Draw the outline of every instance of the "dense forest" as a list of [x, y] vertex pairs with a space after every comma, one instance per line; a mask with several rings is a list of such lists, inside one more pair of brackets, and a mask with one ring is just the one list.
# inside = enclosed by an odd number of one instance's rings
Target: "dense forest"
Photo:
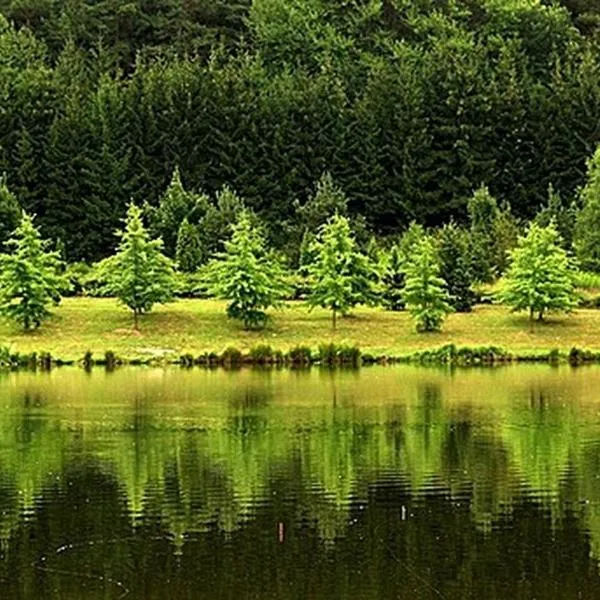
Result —
[[577, 190], [585, 181], [586, 163], [600, 140], [600, 3], [595, 0], [460, 0], [0, 0], [0, 173], [25, 210], [36, 215], [44, 235], [57, 241], [69, 261], [101, 259], [110, 254], [118, 243], [114, 235], [130, 200], [153, 211], [176, 173], [185, 188], [208, 200], [189, 218], [197, 224], [210, 209], [226, 219], [227, 204], [214, 200], [228, 195], [239, 199], [265, 223], [271, 243], [284, 250], [301, 220], [311, 217], [303, 209], [325, 172], [348, 197], [347, 213], [379, 236], [401, 232], [414, 220], [426, 226], [467, 218], [467, 201], [482, 184], [518, 217], [532, 218], [547, 200], [549, 186], [566, 201], [578, 200]]

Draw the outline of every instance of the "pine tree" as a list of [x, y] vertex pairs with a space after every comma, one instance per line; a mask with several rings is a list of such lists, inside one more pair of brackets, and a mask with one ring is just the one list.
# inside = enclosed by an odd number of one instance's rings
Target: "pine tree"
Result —
[[440, 275], [446, 283], [446, 288], [449, 294], [449, 303], [456, 312], [470, 312], [475, 300], [475, 295], [471, 287], [473, 283], [471, 259], [468, 233], [459, 227], [452, 221], [439, 230], [437, 238], [437, 250], [440, 267]]
[[61, 293], [67, 286], [60, 274], [61, 264], [58, 254], [49, 250], [50, 243], [42, 239], [39, 231], [30, 215], [23, 213], [22, 220], [6, 244], [12, 251], [8, 254], [0, 254], [0, 313], [18, 322], [27, 330], [39, 327], [43, 319], [49, 316], [49, 306], [59, 304], [61, 297]]
[[516, 246], [520, 230], [518, 222], [512, 212], [510, 205], [505, 201], [499, 209], [493, 222], [492, 231], [491, 262], [494, 276], [500, 276], [505, 273], [509, 263], [509, 252]]
[[313, 245], [314, 262], [308, 268], [312, 288], [308, 300], [309, 306], [313, 308], [318, 306], [332, 310], [332, 327], [336, 328], [338, 313], [344, 315], [353, 307], [360, 303], [375, 304], [379, 299], [379, 290], [377, 284], [377, 270], [366, 255], [361, 253], [353, 236], [348, 218], [336, 215], [320, 228], [319, 234]]
[[527, 310], [531, 320], [536, 316], [541, 321], [547, 311], [557, 311], [570, 312], [576, 305], [576, 299], [574, 279], [575, 268], [567, 253], [561, 246], [561, 240], [554, 223], [544, 228], [532, 222], [526, 235], [519, 238], [517, 247], [510, 253], [511, 264], [505, 278], [504, 286], [498, 296], [500, 301], [509, 305], [513, 311]]
[[196, 194], [186, 191], [182, 183], [179, 168], [175, 168], [170, 183], [157, 208], [149, 208], [152, 233], [163, 240], [165, 252], [169, 257], [175, 257], [178, 232], [182, 222], [187, 218], [189, 222], [197, 223], [205, 214], [209, 207], [209, 203], [207, 197], [201, 194]]
[[208, 264], [205, 272], [206, 286], [210, 294], [230, 301], [226, 311], [229, 317], [243, 321], [245, 329], [264, 327], [267, 319], [266, 310], [272, 307], [276, 308], [280, 306], [283, 298], [289, 291], [284, 271], [277, 258], [266, 250], [264, 237], [260, 229], [256, 227], [255, 220], [248, 211], [242, 211], [237, 222], [233, 226], [231, 240], [225, 242], [225, 251], [219, 254]]
[[554, 222], [561, 239], [564, 248], [568, 250], [573, 247], [573, 239], [577, 214], [577, 208], [575, 202], [567, 204], [563, 201], [561, 196], [554, 188], [552, 184], [549, 183], [547, 203], [540, 208], [535, 218], [536, 223], [542, 227], [547, 227], [552, 222]]
[[21, 220], [22, 210], [20, 205], [15, 195], [8, 188], [5, 174], [0, 177], [0, 249], [9, 238], [11, 234], [18, 226]]
[[600, 145], [587, 164], [587, 180], [585, 185], [580, 191], [579, 195], [581, 208], [576, 218], [574, 244], [578, 260], [583, 269], [600, 272]]
[[162, 253], [163, 244], [161, 239], [152, 240], [142, 222], [142, 211], [131, 202], [125, 221], [125, 230], [117, 232], [120, 242], [116, 254], [99, 264], [100, 280], [104, 282], [104, 291], [115, 296], [126, 306], [132, 310], [134, 319], [134, 328], [138, 329], [139, 315], [149, 311], [155, 303], [164, 303], [172, 300], [176, 287], [176, 281], [172, 261]]
[[446, 282], [439, 276], [440, 268], [433, 242], [428, 238], [422, 238], [405, 264], [405, 276], [406, 280], [403, 295], [406, 306], [416, 323], [416, 331], [421, 332], [439, 331], [446, 315], [452, 311], [449, 302], [449, 297], [446, 289]]
[[471, 246], [473, 276], [477, 281], [486, 282], [491, 281], [494, 275], [494, 226], [499, 212], [496, 199], [492, 196], [486, 186], [481, 186], [474, 194], [468, 203], [468, 209], [470, 224]]
[[405, 282], [404, 269], [404, 260], [399, 243], [393, 245], [387, 255], [382, 277], [382, 288], [383, 286], [382, 298], [385, 308], [392, 311], [402, 311], [405, 307], [403, 295], [403, 290]]
[[179, 270], [185, 273], [194, 273], [203, 262], [203, 255], [198, 231], [197, 227], [189, 223], [187, 216], [180, 225], [177, 237], [176, 252], [176, 263]]

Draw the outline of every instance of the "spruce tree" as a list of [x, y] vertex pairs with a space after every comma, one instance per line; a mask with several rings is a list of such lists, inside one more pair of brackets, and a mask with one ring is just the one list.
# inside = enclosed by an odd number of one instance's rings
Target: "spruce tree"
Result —
[[0, 249], [9, 238], [11, 234], [18, 226], [21, 220], [22, 213], [22, 209], [15, 195], [9, 190], [5, 174], [0, 177]]
[[49, 306], [58, 304], [66, 284], [60, 274], [61, 264], [58, 253], [49, 250], [50, 243], [42, 238], [30, 215], [23, 213], [22, 219], [11, 237], [5, 244], [12, 252], [0, 255], [0, 313], [20, 323], [26, 331], [39, 327], [43, 319], [50, 315]]
[[490, 193], [486, 185], [477, 189], [468, 203], [468, 209], [470, 225], [472, 264], [473, 276], [477, 281], [488, 282], [492, 280], [494, 275], [494, 227], [499, 211], [496, 199]]
[[311, 292], [308, 298], [308, 303], [311, 308], [318, 306], [332, 310], [332, 327], [336, 328], [338, 314], [346, 315], [351, 308], [360, 303], [375, 304], [379, 299], [379, 291], [377, 283], [377, 270], [367, 256], [360, 252], [347, 218], [340, 215], [336, 215], [320, 228], [319, 234], [312, 247], [314, 262], [308, 266], [311, 286]]
[[600, 145], [587, 163], [587, 180], [579, 195], [581, 208], [576, 218], [574, 241], [574, 245], [580, 265], [585, 270], [600, 272]]
[[547, 203], [540, 208], [535, 218], [536, 223], [542, 227], [547, 227], [553, 221], [562, 241], [563, 247], [568, 250], [573, 247], [573, 239], [577, 214], [578, 211], [575, 202], [568, 204], [564, 202], [560, 194], [555, 190], [553, 185], [549, 183]]
[[405, 307], [403, 293], [403, 288], [405, 283], [404, 268], [404, 258], [399, 244], [395, 243], [388, 253], [386, 259], [382, 277], [382, 289], [383, 287], [382, 298], [384, 307], [392, 311], [402, 311]]
[[440, 229], [437, 236], [437, 252], [440, 265], [440, 275], [446, 283], [446, 288], [449, 294], [449, 303], [456, 312], [470, 312], [475, 300], [475, 295], [472, 289], [473, 280], [471, 259], [468, 233], [452, 222]]
[[175, 257], [178, 231], [184, 219], [196, 224], [205, 214], [209, 207], [208, 198], [201, 194], [195, 194], [187, 191], [182, 184], [179, 168], [175, 167], [170, 183], [157, 208], [148, 208], [152, 234], [163, 239], [165, 253], [170, 257]]
[[541, 227], [534, 222], [530, 226], [526, 235], [519, 238], [517, 247], [510, 253], [511, 264], [506, 275], [503, 288], [498, 296], [500, 301], [511, 306], [513, 311], [528, 310], [531, 321], [536, 315], [541, 322], [548, 311], [570, 312], [576, 305], [575, 282], [574, 283], [575, 268], [567, 253], [561, 246], [560, 237], [553, 223], [546, 227]]
[[431, 239], [425, 237], [420, 240], [405, 264], [405, 286], [403, 290], [403, 297], [407, 308], [415, 322], [417, 332], [439, 331], [446, 315], [452, 311], [446, 289], [446, 282], [439, 276], [440, 268], [434, 245]]
[[104, 282], [104, 291], [115, 296], [133, 312], [134, 326], [138, 330], [139, 315], [149, 311], [155, 303], [164, 303], [172, 300], [176, 287], [176, 281], [172, 261], [162, 253], [163, 245], [161, 238], [152, 240], [142, 221], [142, 211], [131, 202], [124, 221], [125, 229], [116, 233], [120, 240], [116, 254], [99, 264], [99, 279]]
[[242, 321], [246, 329], [263, 327], [267, 321], [266, 309], [279, 307], [289, 290], [283, 268], [275, 256], [266, 250], [264, 236], [249, 211], [242, 211], [237, 222], [233, 225], [231, 240], [225, 242], [225, 250], [217, 255], [207, 266], [205, 273], [206, 286], [210, 294], [230, 301], [227, 310], [228, 316]]
[[203, 262], [203, 256], [198, 229], [195, 225], [190, 224], [186, 216], [180, 225], [177, 237], [176, 252], [176, 263], [179, 270], [185, 273], [194, 273]]

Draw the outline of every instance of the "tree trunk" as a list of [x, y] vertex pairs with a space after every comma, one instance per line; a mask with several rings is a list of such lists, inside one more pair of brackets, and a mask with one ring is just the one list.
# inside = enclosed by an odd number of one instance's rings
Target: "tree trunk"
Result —
[[538, 314], [538, 319], [537, 319], [539, 322], [543, 321], [544, 311], [544, 309], [541, 309]]

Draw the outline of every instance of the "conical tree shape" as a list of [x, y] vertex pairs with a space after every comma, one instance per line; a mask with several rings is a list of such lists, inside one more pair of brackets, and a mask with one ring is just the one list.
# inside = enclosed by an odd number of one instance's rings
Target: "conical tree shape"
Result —
[[140, 314], [149, 311], [155, 303], [165, 303], [172, 299], [176, 286], [175, 276], [172, 262], [162, 252], [163, 245], [161, 239], [151, 240], [142, 222], [141, 210], [132, 203], [129, 207], [125, 221], [125, 230], [117, 232], [120, 241], [117, 253], [100, 264], [100, 277], [105, 283], [106, 291], [114, 295], [125, 305], [133, 311], [135, 329], [138, 329], [138, 318]]
[[249, 212], [243, 211], [233, 229], [232, 240], [225, 242], [225, 250], [209, 263], [206, 272], [206, 283], [209, 293], [230, 301], [227, 310], [228, 316], [243, 321], [245, 328], [259, 328], [264, 326], [267, 319], [266, 310], [272, 307], [280, 307], [282, 299], [289, 290], [282, 267], [276, 258], [265, 250], [265, 241], [260, 230], [256, 227]]
[[439, 275], [440, 268], [433, 243], [429, 238], [423, 238], [414, 249], [412, 256], [405, 265], [405, 273], [406, 281], [403, 293], [403, 297], [407, 308], [415, 321], [417, 332], [423, 332], [436, 331], [440, 329], [446, 315], [452, 311], [446, 289], [446, 283]]
[[542, 320], [547, 311], [559, 311], [568, 312], [576, 306], [576, 298], [574, 281], [575, 269], [567, 253], [561, 246], [561, 241], [553, 222], [547, 228], [532, 223], [526, 236], [519, 237], [517, 248], [510, 253], [511, 265], [506, 275], [504, 287], [499, 295], [499, 299], [510, 306], [514, 312], [528, 310], [531, 320], [537, 315], [538, 320]]
[[43, 240], [30, 215], [24, 213], [20, 224], [6, 244], [12, 250], [10, 254], [0, 254], [0, 313], [18, 322], [27, 330], [38, 327], [50, 313], [47, 307], [60, 303], [61, 293], [66, 284], [60, 274], [61, 263], [57, 252], [48, 251], [49, 242]]

